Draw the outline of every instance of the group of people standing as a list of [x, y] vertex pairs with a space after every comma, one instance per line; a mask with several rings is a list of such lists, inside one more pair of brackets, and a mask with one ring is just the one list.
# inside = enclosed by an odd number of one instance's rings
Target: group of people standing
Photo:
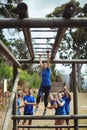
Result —
[[[40, 99], [43, 93], [44, 93], [44, 107], [43, 116], [46, 115], [47, 109], [55, 109], [55, 115], [63, 115], [70, 114], [70, 107], [71, 95], [68, 89], [67, 88], [65, 83], [64, 82], [63, 91], [62, 89], [59, 93], [58, 91], [55, 98], [51, 95], [50, 97], [51, 81], [51, 76], [50, 61], [50, 55], [48, 50], [47, 52], [47, 63], [43, 63], [42, 60], [42, 55], [39, 55], [40, 59], [40, 64], [42, 71], [42, 79], [41, 86], [40, 86], [36, 100], [35, 99], [33, 95], [33, 93], [32, 89], [29, 89], [27, 94], [23, 97], [24, 105], [23, 104], [24, 110], [24, 115], [33, 115], [35, 111], [36, 112], [37, 112], [39, 108]], [[55, 125], [62, 125], [64, 122], [64, 120], [62, 119], [57, 120], [59, 119], [55, 120]], [[48, 96], [50, 100], [50, 106], [48, 106]], [[31, 125], [32, 120], [29, 120], [28, 124]], [[69, 121], [67, 119], [66, 121], [67, 125], [69, 125]], [[26, 120], [24, 120], [22, 124], [24, 125], [26, 122]], [[20, 105], [18, 105], [18, 110], [20, 109]], [[36, 106], [34, 111], [34, 107], [32, 106]], [[59, 130], [57, 127], [56, 130]], [[62, 128], [59, 129], [62, 130]]]
[[[52, 95], [49, 96], [50, 100], [50, 106], [48, 106], [49, 109], [53, 109], [54, 107], [55, 111], [55, 115], [70, 115], [70, 107], [71, 95], [69, 91], [66, 86], [66, 83], [64, 83], [63, 89], [60, 91], [58, 91], [56, 96], [55, 97], [54, 99]], [[63, 119], [56, 119], [55, 121], [55, 125], [63, 125], [65, 120]], [[66, 124], [69, 125], [69, 121], [70, 120], [66, 119]], [[56, 130], [62, 130], [62, 128], [58, 129], [60, 128], [56, 128]], [[67, 129], [70, 130], [70, 128]]]

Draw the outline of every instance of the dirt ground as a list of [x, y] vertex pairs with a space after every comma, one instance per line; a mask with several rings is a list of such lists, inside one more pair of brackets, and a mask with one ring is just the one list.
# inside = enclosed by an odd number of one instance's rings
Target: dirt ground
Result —
[[[81, 114], [87, 114], [87, 93], [82, 94], [84, 93], [79, 93], [78, 96], [78, 113]], [[32, 123], [32, 125], [54, 125], [54, 120], [44, 120], [46, 121], [40, 120], [33, 120]], [[2, 127], [3, 125], [6, 112], [5, 108], [3, 111], [1, 108], [0, 113], [0, 130], [2, 130]], [[36, 115], [42, 115], [44, 107], [43, 102], [41, 102], [39, 106], [39, 109], [37, 113], [34, 114]], [[47, 110], [47, 115], [54, 115], [55, 110], [54, 112], [54, 110], [49, 110], [51, 109]], [[73, 113], [73, 93], [72, 95], [72, 99], [70, 108], [71, 110], [71, 116]], [[9, 123], [8, 130], [12, 130], [12, 121], [13, 120], [9, 119]], [[78, 121], [82, 124], [84, 121], [84, 124], [87, 124], [87, 118], [86, 120], [82, 121], [84, 120]], [[82, 130], [87, 130], [87, 128], [81, 128], [83, 129], [79, 129]], [[23, 107], [21, 110], [21, 114], [23, 114]], [[33, 129], [33, 128], [30, 130], [39, 130], [37, 129]], [[70, 121], [70, 125], [71, 124], [74, 122]], [[22, 120], [21, 119], [20, 124], [22, 124]], [[20, 130], [22, 130], [21, 127]], [[47, 129], [46, 129], [44, 130], [49, 130]], [[27, 130], [26, 128], [25, 130]], [[41, 128], [40, 130], [42, 130]]]

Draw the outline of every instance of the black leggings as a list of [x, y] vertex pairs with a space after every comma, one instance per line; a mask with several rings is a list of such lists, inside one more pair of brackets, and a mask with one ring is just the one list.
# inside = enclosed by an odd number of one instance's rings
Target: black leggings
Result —
[[43, 93], [44, 93], [44, 106], [47, 107], [48, 105], [48, 98], [50, 91], [50, 86], [42, 86], [44, 87], [41, 86], [38, 92], [38, 97], [37, 95], [36, 103], [39, 103], [40, 101], [40, 99]]

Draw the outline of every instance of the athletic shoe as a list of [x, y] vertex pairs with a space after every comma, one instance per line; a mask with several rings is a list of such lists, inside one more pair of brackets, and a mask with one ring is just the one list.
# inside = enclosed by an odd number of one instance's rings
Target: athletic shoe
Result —
[[44, 110], [43, 115], [44, 117], [46, 114], [46, 110]]
[[35, 114], [38, 110], [38, 106], [36, 106], [35, 110]]

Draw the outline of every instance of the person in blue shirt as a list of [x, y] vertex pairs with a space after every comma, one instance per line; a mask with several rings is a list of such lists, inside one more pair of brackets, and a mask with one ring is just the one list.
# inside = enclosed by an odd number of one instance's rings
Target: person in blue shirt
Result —
[[[55, 110], [55, 115], [66, 115], [65, 104], [65, 100], [62, 99], [62, 94], [60, 93], [58, 93], [58, 97], [57, 95], [56, 99], [54, 99], [54, 103], [52, 104], [50, 105], [52, 106], [48, 106], [48, 109], [50, 109], [54, 108]], [[55, 121], [55, 125], [63, 125], [64, 123], [64, 119], [56, 119]], [[62, 128], [55, 128], [55, 130], [62, 130]], [[53, 99], [52, 100], [53, 102]]]
[[[34, 113], [34, 111], [33, 106], [37, 104], [36, 103], [35, 98], [34, 98], [32, 89], [29, 89], [28, 92], [28, 94], [24, 96], [23, 100], [24, 102], [24, 115], [33, 115]], [[28, 123], [28, 125], [31, 125], [32, 121], [33, 120], [29, 120]], [[25, 124], [27, 120], [24, 120], [22, 124], [24, 125]], [[22, 129], [24, 130], [24, 128]], [[30, 130], [29, 128], [28, 130]]]
[[[23, 106], [25, 105], [21, 105], [21, 101], [20, 97], [21, 99], [21, 94], [19, 92], [17, 95], [17, 115], [21, 115], [20, 109], [25, 107]], [[18, 125], [20, 121], [20, 120], [19, 118], [18, 121]], [[19, 128], [17, 129], [19, 130]]]
[[39, 89], [36, 101], [37, 105], [35, 109], [35, 113], [38, 109], [38, 106], [40, 102], [40, 99], [43, 93], [44, 93], [44, 110], [43, 115], [47, 114], [46, 113], [47, 108], [48, 104], [48, 97], [50, 92], [51, 82], [50, 78], [51, 78], [50, 62], [50, 58], [49, 51], [47, 51], [47, 63], [42, 63], [42, 55], [38, 55], [40, 56], [40, 66], [42, 70], [42, 79], [40, 89]]
[[[21, 105], [21, 101], [20, 98], [21, 96], [18, 92], [17, 97], [17, 115], [21, 115], [20, 109]], [[18, 125], [20, 121], [20, 120], [19, 118], [18, 121]], [[17, 129], [19, 130], [19, 128]]]
[[21, 114], [20, 109], [21, 102], [20, 99], [20, 94], [18, 92], [17, 104], [17, 109], [18, 107], [17, 111], [17, 115], [20, 115]]
[[[63, 90], [60, 92], [64, 92], [63, 93], [62, 99], [65, 100], [65, 105], [66, 115], [70, 115], [70, 106], [71, 98], [71, 94], [67, 88], [66, 85], [65, 81], [63, 85]], [[66, 119], [66, 124], [69, 125], [69, 119]], [[70, 130], [70, 128], [67, 129]]]

